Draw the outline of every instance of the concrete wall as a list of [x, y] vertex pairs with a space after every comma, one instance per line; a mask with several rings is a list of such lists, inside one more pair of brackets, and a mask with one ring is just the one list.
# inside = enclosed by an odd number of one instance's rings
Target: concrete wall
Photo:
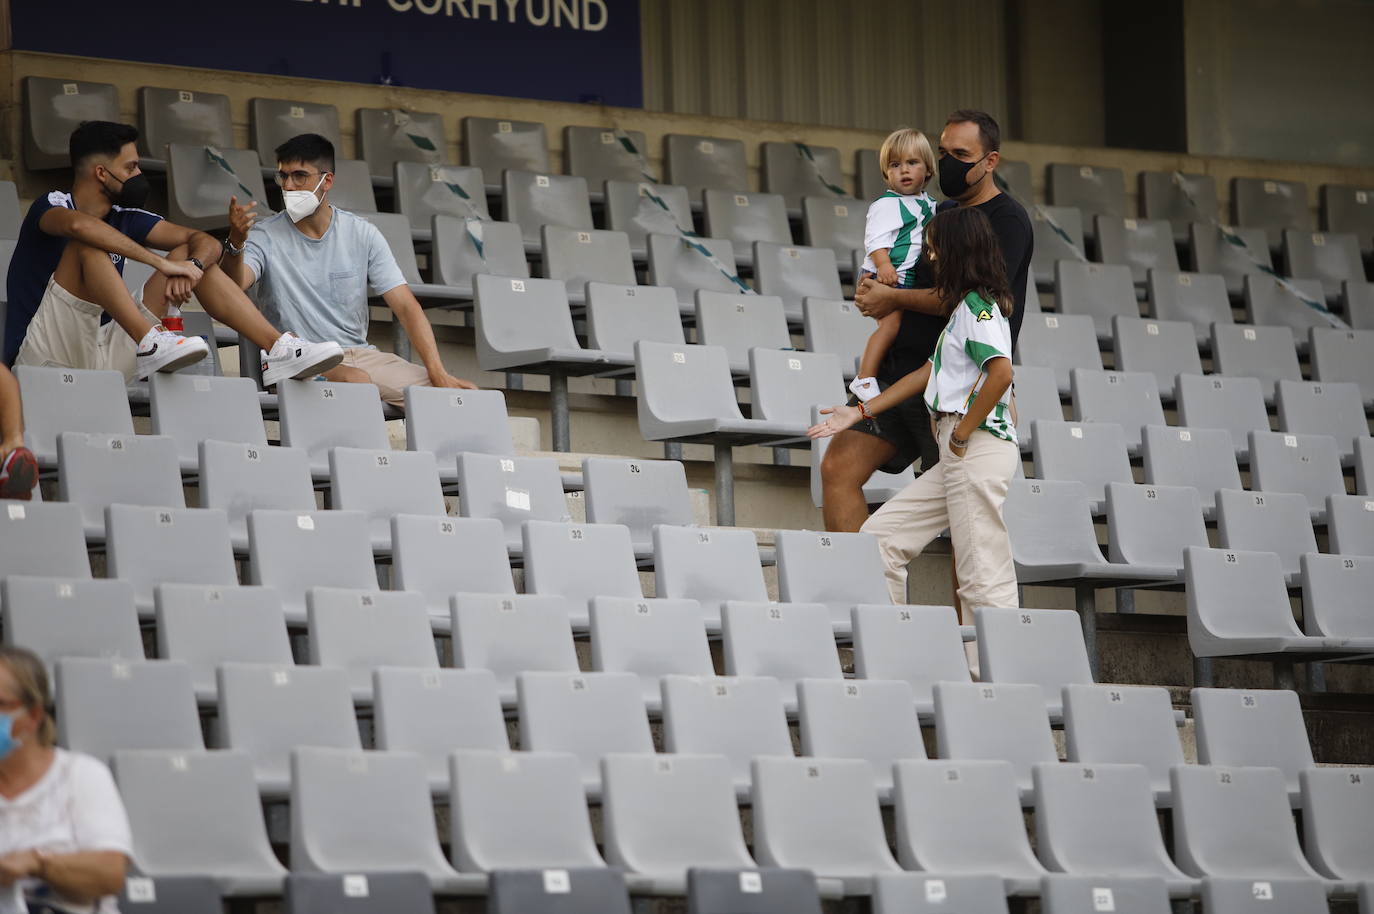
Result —
[[1061, 145], [1102, 146], [1105, 142], [1104, 84], [1102, 26], [1098, 0], [1014, 0], [1011, 6], [1015, 18], [1008, 38], [1015, 58], [1012, 89], [1015, 120], [1011, 134], [1029, 143], [1052, 143]]

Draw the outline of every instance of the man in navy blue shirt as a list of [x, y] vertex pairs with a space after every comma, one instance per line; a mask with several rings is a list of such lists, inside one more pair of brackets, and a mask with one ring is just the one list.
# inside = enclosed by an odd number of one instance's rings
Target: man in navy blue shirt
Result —
[[[277, 331], [217, 265], [222, 245], [204, 232], [178, 226], [142, 208], [149, 187], [139, 168], [134, 126], [91, 120], [74, 129], [69, 143], [74, 176], [71, 192], [53, 192], [36, 199], [23, 221], [9, 271], [3, 359], [9, 364], [118, 369], [128, 378], [145, 378], [157, 371], [175, 371], [204, 357], [209, 350], [203, 340], [166, 331], [160, 323], [169, 306], [182, 306], [194, 294], [209, 315], [238, 331], [266, 352], [263, 381], [269, 386], [284, 378], [312, 376], [337, 364], [343, 357], [338, 344], [308, 342]], [[127, 258], [147, 264], [157, 271], [143, 289], [139, 303], [123, 284], [122, 271]]]

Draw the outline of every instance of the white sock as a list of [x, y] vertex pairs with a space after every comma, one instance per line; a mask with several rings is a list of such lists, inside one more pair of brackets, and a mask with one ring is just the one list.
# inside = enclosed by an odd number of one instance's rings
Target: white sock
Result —
[[878, 384], [875, 378], [869, 377], [864, 378], [856, 378], [849, 384], [849, 390], [862, 401], [866, 402], [879, 394], [880, 392]]

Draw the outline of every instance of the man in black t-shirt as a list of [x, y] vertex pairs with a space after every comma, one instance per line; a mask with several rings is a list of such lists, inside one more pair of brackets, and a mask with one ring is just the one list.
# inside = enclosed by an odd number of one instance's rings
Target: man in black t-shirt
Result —
[[[938, 167], [941, 192], [949, 199], [940, 206], [977, 206], [989, 219], [1002, 247], [1008, 280], [1015, 300], [1011, 322], [1014, 345], [1022, 322], [1028, 271], [1032, 254], [1032, 227], [1024, 206], [998, 188], [993, 174], [1000, 159], [1000, 130], [995, 119], [982, 111], [961, 110], [951, 113], [940, 138]], [[925, 469], [939, 460], [923, 398], [912, 397], [880, 418], [863, 422], [835, 436], [822, 461], [825, 525], [829, 531], [857, 531], [869, 515], [861, 487], [878, 468], [897, 473], [919, 459]], [[877, 319], [897, 309], [903, 313], [899, 332], [877, 376], [884, 388], [926, 363], [947, 320], [933, 290], [933, 276], [924, 248], [913, 270], [913, 288], [896, 289], [865, 278], [856, 291], [855, 302], [865, 315]]]

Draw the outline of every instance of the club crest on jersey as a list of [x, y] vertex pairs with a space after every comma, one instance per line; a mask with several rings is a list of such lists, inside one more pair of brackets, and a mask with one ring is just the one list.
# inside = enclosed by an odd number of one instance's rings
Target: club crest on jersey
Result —
[[992, 313], [990, 309], [984, 309], [979, 311], [976, 320], [979, 322], [992, 320]]
[[108, 256], [109, 256], [113, 264], [117, 267], [121, 266], [124, 260], [123, 255], [111, 252]]

